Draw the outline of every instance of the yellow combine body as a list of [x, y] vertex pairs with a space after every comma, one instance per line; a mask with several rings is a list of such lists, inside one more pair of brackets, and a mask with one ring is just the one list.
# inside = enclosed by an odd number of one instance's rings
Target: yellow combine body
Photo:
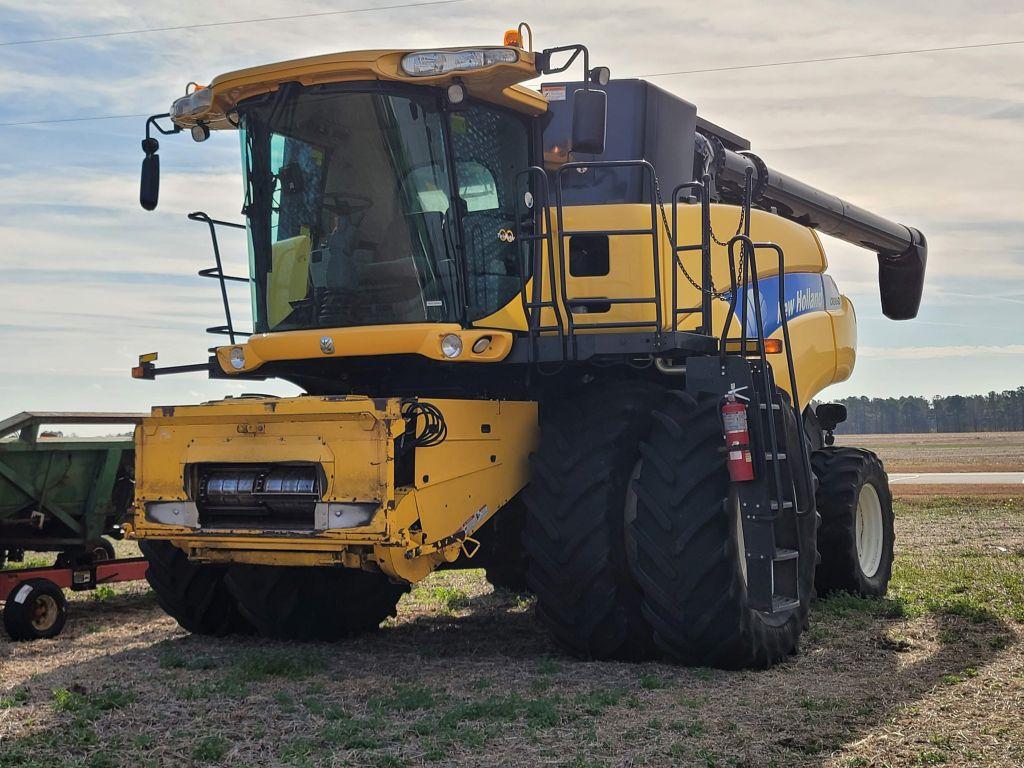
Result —
[[[221, 280], [229, 339], [205, 364], [165, 369], [141, 358], [137, 378], [197, 369], [223, 379], [284, 378], [307, 392], [294, 398], [247, 396], [199, 405], [161, 405], [137, 428], [134, 536], [151, 559], [150, 580], [163, 606], [191, 631], [215, 634], [254, 629], [276, 637], [332, 639], [374, 627], [391, 612], [402, 591], [440, 567], [484, 567], [494, 584], [536, 593], [538, 614], [561, 644], [574, 653], [598, 658], [664, 655], [685, 662], [765, 667], [792, 650], [804, 624], [815, 576], [817, 512], [836, 501], [832, 488], [815, 495], [813, 478], [853, 462], [883, 501], [867, 535], [885, 537], [886, 492], [866, 457], [834, 456], [826, 444], [843, 413], [835, 407], [805, 408], [823, 389], [852, 375], [856, 354], [856, 314], [832, 280], [816, 228], [877, 252], [884, 311], [899, 320], [917, 313], [926, 251], [922, 235], [770, 170], [740, 138], [698, 117], [694, 106], [640, 81], [610, 81], [581, 45], [534, 52], [519, 29], [501, 47], [343, 52], [220, 75], [147, 122], [141, 201], [150, 210], [158, 203], [158, 133], [241, 132], [254, 329], [244, 342], [232, 324], [221, 263], [206, 273]], [[520, 83], [564, 70], [583, 54], [585, 82], [545, 84], [539, 93]], [[866, 594], [888, 581], [883, 543], [877, 564], [868, 557], [855, 588]], [[713, 632], [692, 633], [706, 610], [726, 611]], [[852, 571], [843, 565], [833, 581], [848, 586]], [[856, 514], [856, 499], [836, 519]]]
[[[408, 485], [396, 484], [396, 442], [406, 430], [398, 399], [306, 396], [286, 399], [243, 398], [195, 406], [160, 408], [137, 429], [136, 497], [139, 507], [133, 534], [140, 538], [169, 538], [197, 561], [300, 566], [342, 566], [380, 571], [404, 581], [417, 582], [443, 562], [455, 561], [479, 527], [526, 485], [529, 475], [527, 457], [537, 443], [537, 408], [535, 403], [483, 401], [430, 401], [445, 413], [448, 431], [445, 441], [417, 456], [416, 474]], [[323, 478], [310, 528], [298, 534], [288, 526], [256, 530], [224, 520], [215, 530], [201, 530], [189, 471], [204, 465], [266, 465], [315, 467]]]

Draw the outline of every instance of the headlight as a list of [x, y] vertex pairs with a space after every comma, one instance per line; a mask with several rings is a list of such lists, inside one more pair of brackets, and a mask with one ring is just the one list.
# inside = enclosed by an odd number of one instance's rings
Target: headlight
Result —
[[230, 352], [229, 357], [231, 366], [237, 370], [242, 370], [245, 366], [245, 355], [243, 347], [233, 347]]
[[208, 112], [212, 104], [213, 93], [211, 88], [207, 87], [196, 90], [189, 94], [174, 101], [170, 109], [170, 115], [172, 119], [196, 116]]
[[459, 51], [425, 51], [408, 54], [403, 57], [401, 64], [404, 73], [413, 76], [434, 76], [456, 71], [464, 71], [484, 68], [496, 64], [515, 64], [519, 58], [518, 52], [509, 48], [496, 48]]
[[441, 339], [441, 350], [443, 355], [447, 358], [455, 358], [459, 356], [463, 349], [463, 343], [460, 336], [453, 334], [448, 334]]

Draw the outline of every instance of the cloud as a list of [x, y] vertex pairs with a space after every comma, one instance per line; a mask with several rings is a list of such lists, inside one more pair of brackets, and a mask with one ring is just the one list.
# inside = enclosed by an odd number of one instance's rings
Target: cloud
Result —
[[[1007, 48], [658, 78], [653, 82], [697, 104], [700, 114], [748, 137], [771, 167], [923, 231], [931, 249], [921, 322], [893, 324], [878, 309], [877, 266], [873, 254], [824, 237], [836, 282], [857, 302], [864, 363], [849, 386], [898, 391], [942, 372], [928, 368], [933, 362], [969, 365], [956, 385], [986, 390], [995, 376], [977, 361], [991, 354], [1008, 370], [1016, 353], [976, 350], [1013, 348], [1024, 296], [1024, 230], [1019, 179], [1024, 178], [1024, 131], [1018, 130], [1024, 96], [1019, 49]], [[141, 120], [3, 129], [0, 135], [0, 374], [0, 388], [8, 398], [59, 408], [77, 382], [101, 383], [111, 400], [171, 396], [175, 382], [139, 389], [114, 372], [140, 352], [158, 347], [168, 361], [194, 361], [213, 340], [201, 331], [220, 320], [216, 285], [193, 276], [211, 260], [208, 232], [183, 217], [194, 209], [237, 221], [241, 200], [237, 139], [225, 132], [198, 146], [183, 136], [161, 137], [163, 184], [159, 211], [147, 214], [137, 208]], [[649, 0], [624, 6], [609, 0], [563, 3], [523, 0], [510, 19], [482, 0], [453, 5], [8, 48], [0, 72], [0, 121], [164, 110], [191, 79], [202, 82], [231, 69], [336, 50], [469, 44], [494, 41], [521, 16], [533, 22], [539, 48], [581, 40], [613, 76], [992, 40], [1024, 26], [1024, 9], [1017, 0], [997, 0], [969, 7], [955, 0], [918, 4], [824, 0], [667, 5]], [[281, 15], [279, 0], [145, 4], [116, 0], [99, 4], [0, 0], [6, 40]], [[247, 259], [244, 238], [225, 235], [224, 252], [230, 271], [244, 270]], [[338, 9], [338, 0], [289, 3], [288, 14]], [[237, 297], [235, 316], [247, 317], [244, 288]], [[41, 383], [50, 370], [59, 370], [61, 386]], [[900, 358], [919, 361], [894, 378]], [[53, 364], [54, 344], [62, 351], [61, 365]], [[195, 389], [213, 395], [217, 382]], [[348, 0], [349, 7], [373, 5], [365, 0]]]
[[958, 345], [919, 347], [859, 347], [857, 356], [865, 358], [907, 360], [922, 359], [963, 358], [989, 358], [995, 356], [1024, 356], [1024, 344], [1012, 344], [1003, 346], [983, 345]]

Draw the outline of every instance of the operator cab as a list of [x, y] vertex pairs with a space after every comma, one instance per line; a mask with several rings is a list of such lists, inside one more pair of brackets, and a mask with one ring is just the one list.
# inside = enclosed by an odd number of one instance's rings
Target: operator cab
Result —
[[452, 110], [439, 92], [397, 84], [347, 83], [303, 88], [287, 88], [240, 102], [237, 107], [246, 179], [245, 213], [247, 217], [257, 332], [426, 322], [465, 324], [495, 311], [516, 297], [520, 286], [517, 245], [503, 233], [514, 229], [516, 172], [530, 164], [530, 129], [523, 116], [482, 102], [465, 102]]

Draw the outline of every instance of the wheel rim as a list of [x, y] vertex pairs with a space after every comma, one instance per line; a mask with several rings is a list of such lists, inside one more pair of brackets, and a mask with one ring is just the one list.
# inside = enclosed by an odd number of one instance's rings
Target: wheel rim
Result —
[[747, 586], [747, 569], [745, 543], [741, 511], [738, 493], [734, 490], [730, 491], [729, 501], [733, 508], [735, 520], [735, 534], [737, 553], [737, 557], [739, 564], [739, 568], [744, 585]]
[[866, 577], [870, 578], [876, 575], [881, 565], [884, 535], [884, 530], [881, 504], [877, 491], [872, 484], [867, 483], [862, 486], [858, 498], [855, 525], [857, 554], [861, 570]]
[[32, 626], [38, 631], [43, 632], [53, 627], [59, 615], [59, 607], [55, 599], [49, 595], [40, 595], [35, 600], [33, 608], [32, 621]]

